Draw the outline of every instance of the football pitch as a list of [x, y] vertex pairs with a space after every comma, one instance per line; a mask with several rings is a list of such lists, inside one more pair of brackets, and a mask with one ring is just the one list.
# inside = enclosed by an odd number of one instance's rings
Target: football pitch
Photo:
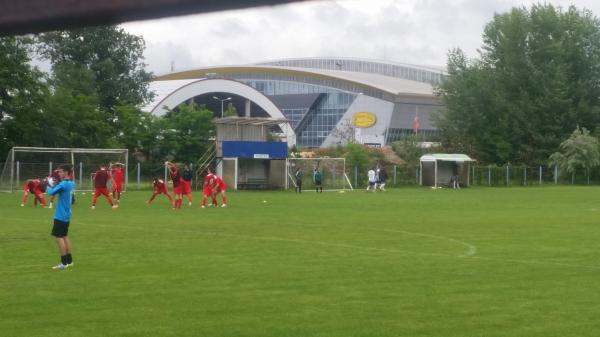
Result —
[[30, 199], [26, 207], [19, 207], [20, 193], [0, 194], [0, 335], [4, 337], [180, 336], [271, 336], [275, 337], [336, 336], [342, 337], [361, 336], [529, 336], [598, 336], [600, 323], [600, 187], [539, 187], [535, 188], [476, 188], [457, 190], [433, 190], [425, 188], [402, 188], [374, 194], [360, 190], [344, 193], [228, 192], [228, 209], [199, 209], [200, 193], [195, 193], [194, 206], [172, 211], [165, 197], [159, 195], [151, 206], [144, 203], [151, 193], [147, 191], [125, 193], [120, 208], [113, 211], [101, 197], [95, 210], [90, 210], [90, 194], [77, 196], [69, 234], [73, 247], [74, 267], [60, 272], [49, 267], [59, 262], [56, 245], [50, 234], [53, 210], [34, 208]]

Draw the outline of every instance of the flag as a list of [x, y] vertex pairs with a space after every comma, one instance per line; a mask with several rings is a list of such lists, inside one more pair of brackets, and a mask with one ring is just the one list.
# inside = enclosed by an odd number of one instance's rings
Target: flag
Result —
[[415, 134], [418, 134], [418, 130], [420, 126], [418, 111], [416, 111], [413, 120], [413, 130]]

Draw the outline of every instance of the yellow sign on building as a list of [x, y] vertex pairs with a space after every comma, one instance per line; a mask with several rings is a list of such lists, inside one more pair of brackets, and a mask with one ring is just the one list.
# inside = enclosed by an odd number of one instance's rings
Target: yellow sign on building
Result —
[[377, 119], [375, 115], [369, 112], [358, 112], [353, 115], [352, 120], [352, 124], [357, 127], [360, 128], [368, 128], [374, 125], [375, 124]]

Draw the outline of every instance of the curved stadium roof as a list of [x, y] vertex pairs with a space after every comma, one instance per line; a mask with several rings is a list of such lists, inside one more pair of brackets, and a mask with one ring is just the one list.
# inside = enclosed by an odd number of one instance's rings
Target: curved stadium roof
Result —
[[440, 67], [420, 66], [389, 62], [342, 58], [306, 58], [302, 59], [293, 59], [279, 60], [247, 65], [209, 67], [171, 73], [159, 76], [151, 83], [150, 88], [156, 95], [153, 100], [144, 110], [150, 111], [173, 91], [199, 79], [224, 78], [234, 79], [249, 76], [256, 78], [270, 79], [274, 77], [284, 80], [297, 81], [301, 79], [308, 81], [319, 81], [319, 85], [324, 85], [348, 91], [363, 92], [367, 94], [377, 92], [388, 97], [406, 96], [417, 97], [433, 97], [433, 86], [441, 81], [444, 75], [444, 70]]

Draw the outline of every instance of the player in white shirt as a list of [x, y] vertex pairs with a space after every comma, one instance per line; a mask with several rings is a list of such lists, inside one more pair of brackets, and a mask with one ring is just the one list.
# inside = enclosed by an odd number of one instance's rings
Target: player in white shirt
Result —
[[367, 190], [368, 192], [371, 188], [375, 193], [376, 185], [376, 174], [374, 170], [372, 169], [371, 168], [368, 172], [368, 183]]

